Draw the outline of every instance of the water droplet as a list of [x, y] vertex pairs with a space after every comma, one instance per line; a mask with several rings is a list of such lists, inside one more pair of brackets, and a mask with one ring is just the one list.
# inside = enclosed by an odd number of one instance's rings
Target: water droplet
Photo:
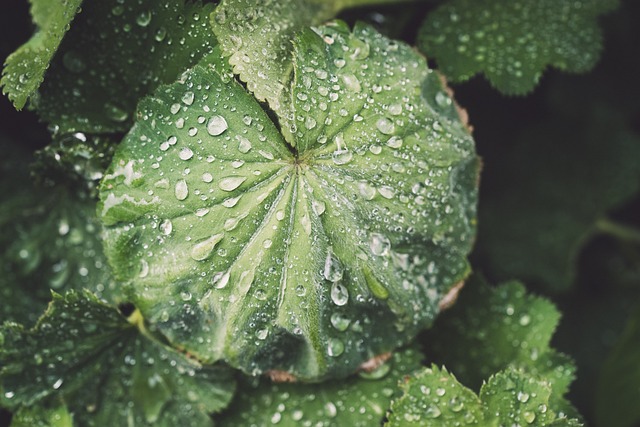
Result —
[[328, 340], [327, 353], [328, 355], [332, 357], [336, 357], [340, 355], [344, 352], [344, 343], [340, 340], [336, 338], [331, 338]]
[[6, 391], [5, 393], [5, 397], [8, 399], [12, 399], [15, 395], [15, 393], [11, 391]]
[[346, 88], [353, 92], [360, 92], [361, 90], [361, 86], [360, 82], [355, 75], [351, 74], [345, 74], [341, 76], [343, 77], [342, 78]]
[[213, 276], [212, 282], [216, 289], [222, 289], [226, 287], [229, 281], [230, 277], [230, 273], [231, 272], [227, 271], [226, 272], [222, 272], [218, 273]]
[[333, 418], [337, 415], [337, 409], [336, 405], [332, 402], [327, 402], [324, 406], [324, 411], [325, 413], [328, 417]]
[[176, 198], [181, 201], [186, 199], [187, 197], [189, 192], [187, 184], [185, 180], [180, 180], [176, 183], [174, 193]]
[[371, 200], [375, 197], [377, 193], [375, 187], [374, 187], [367, 182], [365, 181], [360, 181], [358, 184], [358, 188], [361, 196], [366, 200]]
[[306, 129], [310, 130], [316, 127], [317, 123], [315, 119], [313, 117], [307, 116], [304, 123], [306, 128]]
[[107, 102], [104, 106], [106, 111], [106, 115], [113, 121], [118, 122], [124, 122], [128, 117], [127, 111], [115, 105]]
[[333, 282], [330, 293], [331, 298], [334, 304], [338, 306], [343, 306], [348, 302], [349, 296], [347, 288], [339, 282]]
[[219, 188], [225, 191], [230, 192], [238, 188], [247, 178], [240, 176], [231, 176], [222, 179], [218, 184]]
[[248, 152], [251, 150], [252, 146], [251, 142], [245, 137], [239, 135], [235, 137], [239, 142], [238, 150], [243, 154]]
[[179, 158], [182, 160], [188, 160], [192, 158], [194, 154], [192, 150], [186, 146], [179, 151]]
[[395, 126], [392, 120], [388, 118], [384, 117], [382, 117], [376, 121], [376, 128], [382, 133], [386, 135], [388, 135], [392, 134], [395, 130]]
[[426, 414], [424, 415], [430, 418], [437, 418], [441, 415], [441, 411], [437, 405], [433, 404], [432, 404], [427, 407], [427, 408], [424, 413]]
[[342, 332], [346, 330], [349, 326], [351, 322], [351, 320], [345, 316], [346, 315], [336, 312], [335, 312], [331, 315], [330, 319], [332, 326], [337, 330]]
[[453, 412], [460, 412], [464, 407], [464, 401], [457, 397], [454, 397], [450, 399], [449, 404], [450, 407]]
[[536, 416], [534, 412], [530, 411], [526, 411], [523, 413], [523, 417], [526, 422], [530, 424], [534, 422], [536, 418]]
[[324, 213], [326, 209], [326, 205], [323, 201], [319, 200], [313, 200], [312, 203], [312, 209], [316, 215], [320, 216]]
[[525, 314], [519, 318], [519, 324], [523, 326], [528, 326], [526, 325], [530, 324], [531, 318], [528, 314]]
[[380, 186], [382, 187], [378, 188], [378, 193], [382, 196], [387, 199], [391, 199], [395, 196], [395, 191], [392, 187], [388, 186]]
[[207, 129], [208, 133], [212, 136], [216, 136], [220, 135], [228, 129], [228, 125], [224, 117], [219, 115], [215, 115], [210, 118], [207, 124]]
[[192, 299], [192, 295], [190, 292], [186, 291], [182, 291], [180, 294], [181, 299], [186, 302], [186, 301], [190, 301]]
[[152, 15], [150, 11], [142, 11], [144, 12], [140, 13], [136, 19], [136, 22], [139, 26], [144, 27], [148, 26], [151, 20]]
[[169, 219], [165, 219], [160, 225], [159, 227], [161, 231], [164, 235], [170, 235], [172, 231], [173, 227], [172, 221]]
[[61, 387], [63, 383], [63, 379], [59, 378], [53, 385], [53, 389], [57, 390]]
[[182, 97], [182, 101], [185, 105], [189, 106], [193, 104], [195, 97], [195, 96], [194, 92], [190, 91], [187, 91]]
[[323, 274], [326, 280], [333, 282], [336, 282], [342, 279], [344, 272], [344, 268], [338, 258], [334, 255], [331, 249], [327, 254], [324, 267]]
[[210, 183], [213, 181], [213, 177], [211, 173], [206, 172], [202, 174], [202, 181], [206, 183]]
[[441, 387], [437, 388], [435, 392], [437, 396], [441, 397], [445, 395], [446, 394], [446, 390], [443, 388], [439, 388]]
[[517, 398], [519, 402], [525, 403], [529, 400], [530, 396], [529, 394], [525, 392], [519, 391], [517, 394]]
[[213, 250], [217, 244], [221, 241], [225, 234], [216, 234], [212, 236], [195, 244], [191, 251], [191, 256], [194, 260], [199, 261], [205, 260], [212, 254]]
[[256, 337], [260, 340], [265, 340], [267, 337], [269, 333], [269, 330], [265, 328], [263, 329], [259, 329], [256, 333]]
[[333, 162], [337, 165], [342, 165], [347, 163], [351, 161], [353, 157], [353, 156], [352, 152], [345, 148], [346, 149], [340, 149], [333, 152], [332, 157]]
[[390, 240], [385, 236], [379, 233], [372, 233], [370, 243], [369, 245], [372, 253], [378, 256], [383, 256], [388, 255], [390, 250], [391, 246]]
[[346, 65], [346, 61], [344, 59], [340, 58], [334, 60], [334, 65], [338, 68], [342, 68]]
[[147, 277], [150, 270], [149, 265], [147, 261], [143, 259], [141, 259], [140, 262], [140, 268], [139, 277], [142, 278]]
[[452, 102], [450, 98], [447, 96], [445, 92], [441, 91], [439, 91], [435, 96], [435, 101], [438, 106], [444, 108], [450, 106]]
[[392, 136], [386, 143], [386, 145], [392, 148], [396, 149], [400, 148], [403, 144], [403, 139], [397, 136]]
[[81, 73], [86, 69], [86, 65], [84, 61], [80, 55], [76, 51], [70, 50], [63, 55], [62, 61], [65, 68], [72, 72], [77, 73]]

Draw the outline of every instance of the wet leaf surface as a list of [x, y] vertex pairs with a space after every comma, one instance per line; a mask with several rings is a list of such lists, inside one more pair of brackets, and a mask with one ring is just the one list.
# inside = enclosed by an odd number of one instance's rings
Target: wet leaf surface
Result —
[[452, 103], [437, 76], [427, 68], [424, 59], [404, 44], [393, 42], [362, 25], [353, 31], [338, 23], [303, 32], [294, 43], [294, 73], [291, 84], [292, 142], [288, 144], [260, 105], [232, 77], [214, 53], [176, 82], [141, 102], [138, 122], [124, 140], [102, 185], [99, 213], [107, 226], [106, 247], [117, 277], [133, 284], [136, 304], [169, 339], [205, 360], [223, 359], [251, 374], [278, 368], [306, 380], [348, 375], [367, 359], [401, 345], [434, 319], [442, 296], [469, 273], [466, 259], [475, 231], [475, 210], [478, 163], [469, 131], [452, 112]]
[[227, 405], [233, 395], [235, 384], [229, 369], [218, 366], [205, 366], [157, 341], [147, 333], [137, 310], [127, 321], [116, 308], [101, 303], [92, 293], [69, 291], [63, 296], [53, 293], [53, 302], [34, 328], [27, 330], [17, 324], [7, 323], [0, 329], [0, 405], [13, 409], [38, 404], [48, 396], [62, 396], [68, 405], [76, 426], [126, 425], [130, 423], [143, 426], [211, 426], [209, 413], [219, 411]]

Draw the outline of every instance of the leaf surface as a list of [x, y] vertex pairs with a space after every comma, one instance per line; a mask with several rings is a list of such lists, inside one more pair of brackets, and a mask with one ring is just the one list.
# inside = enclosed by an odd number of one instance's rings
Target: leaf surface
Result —
[[179, 0], [164, 0], [151, 5], [145, 2], [121, 2], [117, 0], [87, 1], [83, 6], [82, 12], [74, 22], [52, 63], [40, 92], [37, 108], [39, 115], [62, 133], [79, 131], [89, 133], [124, 132], [130, 128], [134, 120], [133, 114], [138, 101], [161, 84], [172, 82], [186, 69], [195, 63], [213, 48], [216, 42], [208, 23], [208, 16], [214, 8], [214, 4]]
[[466, 126], [429, 96], [436, 88], [446, 97], [439, 79], [427, 68], [424, 59], [406, 45], [390, 41], [367, 27], [357, 26], [353, 33], [339, 23], [303, 32], [295, 41], [291, 107], [296, 121], [295, 146], [288, 144], [260, 105], [229, 74], [214, 54], [177, 81], [141, 103], [138, 121], [117, 152], [102, 185], [99, 213], [107, 226], [106, 249], [118, 278], [134, 284], [136, 305], [170, 340], [206, 360], [224, 359], [252, 374], [277, 368], [306, 379], [348, 375], [367, 359], [403, 344], [436, 316], [441, 297], [468, 274], [467, 256], [473, 237], [478, 163]]
[[391, 359], [370, 374], [361, 373], [343, 380], [330, 380], [321, 384], [299, 384], [273, 383], [265, 379], [254, 385], [246, 381], [242, 383], [238, 394], [230, 407], [216, 421], [219, 426], [238, 426], [242, 425], [263, 426], [273, 425], [294, 427], [301, 425], [367, 427], [380, 424], [393, 396], [397, 393], [397, 383], [404, 376], [419, 368], [421, 355], [418, 351], [411, 349], [397, 351]]
[[449, 427], [464, 425], [490, 427], [518, 425], [547, 426], [582, 426], [579, 421], [554, 412], [549, 407], [552, 388], [548, 382], [523, 371], [509, 368], [494, 375], [485, 382], [478, 396], [471, 390], [460, 384], [454, 376], [445, 370], [433, 366], [406, 377], [402, 385], [403, 395], [393, 401], [386, 426], [390, 427], [401, 426]]
[[493, 86], [504, 94], [521, 95], [528, 93], [535, 87], [546, 67], [551, 66], [570, 72], [585, 72], [591, 69], [598, 60], [602, 46], [602, 34], [597, 22], [597, 16], [616, 7], [618, 2], [614, 0], [541, 0], [533, 2], [520, 0], [452, 0], [443, 5], [429, 15], [420, 30], [418, 38], [418, 47], [430, 57], [435, 57], [441, 70], [450, 80], [459, 82], [467, 80], [479, 72], [483, 73]]
[[31, 13], [33, 21], [37, 28], [33, 36], [6, 59], [0, 82], [3, 91], [13, 103], [18, 110], [22, 109], [28, 100], [36, 91], [43, 81], [45, 72], [49, 65], [72, 21], [79, 10], [82, 0], [31, 0]]
[[180, 353], [161, 344], [146, 333], [139, 312], [135, 311], [128, 321], [121, 316], [118, 310], [101, 302], [92, 293], [69, 291], [63, 296], [54, 293], [52, 304], [34, 328], [27, 331], [17, 324], [6, 323], [0, 331], [3, 340], [0, 349], [0, 382], [3, 393], [0, 397], [0, 403], [9, 409], [32, 405], [49, 396], [63, 396], [76, 423], [89, 426], [124, 425], [131, 421], [136, 425], [183, 426], [211, 426], [209, 413], [221, 410], [230, 400], [234, 390], [234, 383], [228, 369], [215, 366], [204, 366]]

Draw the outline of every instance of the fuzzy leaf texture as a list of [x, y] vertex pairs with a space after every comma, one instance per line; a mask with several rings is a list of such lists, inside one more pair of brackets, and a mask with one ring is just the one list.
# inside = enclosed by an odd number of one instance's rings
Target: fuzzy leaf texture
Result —
[[576, 419], [571, 419], [556, 413], [549, 407], [549, 397], [551, 393], [551, 385], [546, 381], [519, 370], [509, 369], [500, 372], [490, 378], [484, 383], [478, 396], [471, 390], [460, 384], [454, 376], [445, 370], [433, 366], [406, 377], [402, 385], [403, 395], [392, 403], [386, 427], [413, 426], [438, 427], [451, 427], [463, 425], [483, 427], [514, 426], [556, 426], [577, 427], [583, 425]]
[[69, 291], [63, 296], [54, 293], [50, 307], [34, 328], [27, 331], [17, 324], [7, 323], [0, 330], [0, 390], [0, 405], [13, 409], [46, 403], [43, 399], [52, 396], [62, 396], [68, 405], [76, 426], [138, 425], [143, 426], [211, 426], [209, 413], [221, 410], [230, 401], [234, 391], [234, 382], [228, 369], [215, 366], [204, 366], [161, 344], [146, 333], [138, 312], [134, 312], [129, 322], [121, 316], [118, 310], [101, 302], [92, 293]]
[[545, 379], [554, 388], [550, 400], [550, 405], [555, 411], [573, 414], [574, 410], [564, 397], [575, 374], [575, 367], [568, 357], [548, 347], [561, 315], [553, 304], [543, 298], [527, 294], [523, 285], [516, 282], [510, 282], [491, 289], [482, 279], [475, 277], [467, 285], [455, 306], [441, 317], [425, 339], [428, 344], [427, 355], [438, 363], [444, 363], [465, 384], [477, 390], [486, 379], [497, 372], [511, 367]]
[[178, 81], [140, 103], [139, 120], [120, 146], [101, 186], [100, 216], [106, 225], [106, 250], [117, 277], [133, 285], [133, 302], [170, 341], [207, 361], [223, 359], [251, 374], [277, 369], [308, 380], [351, 374], [365, 360], [404, 344], [435, 318], [442, 295], [468, 275], [467, 256], [475, 233], [478, 163], [472, 138], [459, 118], [451, 116], [451, 102], [435, 102], [449, 98], [436, 75], [427, 68], [424, 58], [404, 44], [388, 40], [370, 28], [358, 24], [352, 34], [344, 24], [336, 23], [303, 32], [294, 40], [291, 111], [295, 112], [295, 144], [287, 143], [261, 105], [234, 80], [216, 54], [206, 58]]
[[273, 425], [285, 427], [294, 427], [302, 425], [310, 425], [318, 427], [343, 426], [356, 427], [366, 427], [380, 425], [393, 397], [397, 394], [397, 384], [402, 377], [420, 368], [421, 353], [412, 348], [395, 352], [392, 358], [372, 372], [359, 374], [343, 380], [332, 380], [319, 384], [295, 384], [273, 383], [265, 379], [254, 385], [246, 381], [240, 384], [239, 391], [231, 406], [216, 418], [216, 425], [223, 427], [246, 426], [266, 427]]
[[172, 82], [184, 71], [209, 52], [216, 43], [208, 22], [208, 17], [215, 5], [181, 0], [165, 0], [151, 4], [135, 1], [122, 2], [117, 0], [88, 0], [83, 3], [82, 10], [65, 37], [41, 87], [37, 104], [37, 110], [40, 116], [62, 133], [79, 131], [89, 133], [126, 132], [131, 126], [134, 119], [133, 114], [138, 101], [161, 84]]
[[79, 10], [82, 0], [31, 0], [31, 13], [33, 21], [37, 28], [33, 36], [23, 45], [6, 59], [0, 82], [3, 92], [14, 104], [17, 109], [22, 109], [28, 100], [36, 91], [43, 81], [45, 73], [65, 34], [68, 30], [71, 22]]
[[509, 95], [523, 95], [533, 90], [545, 69], [550, 66], [569, 72], [585, 72], [591, 69], [598, 60], [602, 47], [602, 34], [597, 22], [597, 16], [618, 6], [618, 0], [450, 0], [429, 15], [419, 31], [417, 44], [430, 57], [434, 57], [443, 73], [453, 81], [462, 82], [481, 72], [498, 91]]

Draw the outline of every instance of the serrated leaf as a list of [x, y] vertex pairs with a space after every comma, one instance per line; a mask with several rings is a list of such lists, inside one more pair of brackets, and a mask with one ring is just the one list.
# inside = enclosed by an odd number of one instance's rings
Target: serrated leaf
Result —
[[28, 100], [35, 92], [41, 84], [45, 73], [64, 36], [80, 7], [82, 0], [31, 0], [31, 15], [37, 30], [31, 38], [6, 59], [0, 82], [3, 91], [13, 103], [18, 110], [22, 109]]
[[273, 425], [294, 427], [299, 425], [367, 427], [381, 424], [392, 397], [396, 394], [398, 381], [404, 376], [419, 368], [422, 355], [417, 350], [407, 349], [394, 353], [393, 358], [369, 374], [362, 373], [343, 380], [332, 380], [318, 384], [273, 383], [265, 379], [253, 385], [247, 381], [243, 382], [233, 403], [216, 421], [216, 425], [233, 427], [238, 426], [266, 426]]
[[82, 12], [63, 41], [41, 88], [37, 107], [39, 115], [62, 133], [79, 131], [90, 133], [123, 132], [130, 128], [134, 120], [133, 113], [140, 98], [150, 93], [161, 84], [174, 81], [180, 74], [210, 51], [215, 41], [208, 22], [208, 16], [214, 8], [214, 4], [179, 0], [165, 0], [151, 4], [144, 2], [123, 2], [116, 0], [85, 1]]
[[223, 359], [249, 373], [278, 369], [307, 380], [347, 375], [368, 359], [404, 343], [437, 315], [440, 298], [469, 273], [466, 258], [473, 238], [478, 164], [471, 138], [463, 124], [438, 106], [435, 99], [422, 96], [440, 83], [427, 68], [424, 59], [406, 45], [386, 39], [369, 28], [357, 25], [353, 34], [341, 23], [302, 32], [295, 42], [294, 78], [292, 85], [296, 148], [286, 143], [269, 117], [212, 55], [178, 81], [140, 103], [140, 119], [119, 148], [102, 186], [99, 212], [107, 227], [105, 238], [107, 251], [118, 278], [133, 283], [136, 305], [169, 339], [205, 360]]
[[571, 72], [585, 72], [591, 69], [598, 60], [602, 46], [602, 34], [597, 22], [597, 16], [616, 7], [618, 0], [539, 0], [534, 2], [519, 0], [451, 0], [430, 14], [419, 31], [418, 45], [427, 55], [435, 57], [440, 68], [446, 76], [454, 81], [465, 81], [481, 71], [495, 88], [506, 94], [521, 95], [532, 91], [545, 69], [550, 66]]
[[484, 224], [478, 243], [478, 251], [484, 264], [492, 275], [500, 279], [518, 277], [554, 291], [564, 291], [571, 287], [575, 279], [577, 259], [584, 245], [596, 233], [605, 231], [610, 224], [606, 219], [607, 212], [630, 200], [640, 189], [640, 141], [637, 135], [623, 123], [617, 113], [604, 108], [578, 120], [549, 122], [524, 131], [514, 147], [507, 148], [502, 156], [505, 162], [501, 169], [494, 172], [496, 180], [492, 191], [486, 193], [479, 219]]
[[595, 395], [595, 413], [597, 425], [616, 427], [631, 427], [636, 425], [640, 419], [640, 411], [637, 404], [640, 399], [640, 371], [637, 366], [640, 359], [640, 309], [636, 308], [630, 317], [624, 331], [617, 341], [613, 349], [602, 367]]
[[21, 151], [13, 142], [2, 140], [0, 144], [4, 156], [0, 165], [0, 227], [4, 230], [0, 235], [0, 293], [3, 302], [0, 306], [0, 321], [11, 320], [31, 325], [37, 320], [50, 299], [50, 289], [56, 290], [89, 288], [96, 291], [103, 297], [116, 297], [111, 293], [115, 289], [99, 235], [101, 227], [96, 218], [95, 211], [96, 202], [81, 192], [76, 192], [71, 189], [46, 185], [35, 185], [29, 175], [28, 164], [32, 157]]
[[384, 426], [393, 427], [405, 426], [450, 427], [464, 425], [484, 427], [513, 426], [579, 426], [583, 425], [576, 419], [570, 419], [553, 411], [549, 406], [549, 400], [552, 390], [551, 385], [546, 381], [521, 370], [509, 368], [494, 375], [482, 386], [479, 397], [471, 390], [460, 384], [454, 376], [445, 370], [433, 366], [406, 377], [402, 385], [403, 395], [392, 402], [388, 423]]
[[516, 282], [510, 282], [491, 289], [483, 280], [476, 278], [467, 284], [455, 306], [441, 318], [425, 340], [428, 344], [427, 354], [440, 363], [444, 363], [466, 384], [477, 390], [484, 380], [495, 373], [511, 366], [544, 378], [553, 386], [552, 407], [570, 414], [573, 410], [563, 397], [574, 377], [575, 369], [571, 359], [548, 346], [561, 316], [553, 304], [544, 298], [526, 294], [524, 286]]
[[21, 407], [13, 416], [11, 422], [10, 427], [74, 427], [72, 417], [65, 405], [59, 404], [45, 404], [28, 407]]
[[10, 408], [33, 405], [50, 396], [63, 396], [78, 426], [100, 426], [115, 425], [206, 426], [211, 425], [209, 413], [220, 410], [228, 404], [234, 391], [234, 383], [228, 369], [215, 366], [205, 366], [158, 342], [146, 333], [138, 311], [134, 312], [129, 322], [121, 316], [118, 310], [101, 302], [92, 293], [69, 291], [63, 296], [53, 293], [53, 301], [44, 315], [33, 329], [27, 330], [16, 324], [7, 323], [0, 330], [3, 340], [0, 350], [0, 382], [3, 393], [0, 397], [0, 405]]
[[430, 368], [425, 368], [411, 376], [407, 376], [401, 384], [402, 396], [392, 402], [388, 417], [388, 422], [384, 425], [391, 427], [396, 426], [415, 425], [452, 427], [462, 424], [472, 426], [485, 426], [484, 420], [485, 418], [481, 402], [477, 395], [471, 390], [460, 384], [455, 377], [444, 369], [440, 369], [434, 365]]

